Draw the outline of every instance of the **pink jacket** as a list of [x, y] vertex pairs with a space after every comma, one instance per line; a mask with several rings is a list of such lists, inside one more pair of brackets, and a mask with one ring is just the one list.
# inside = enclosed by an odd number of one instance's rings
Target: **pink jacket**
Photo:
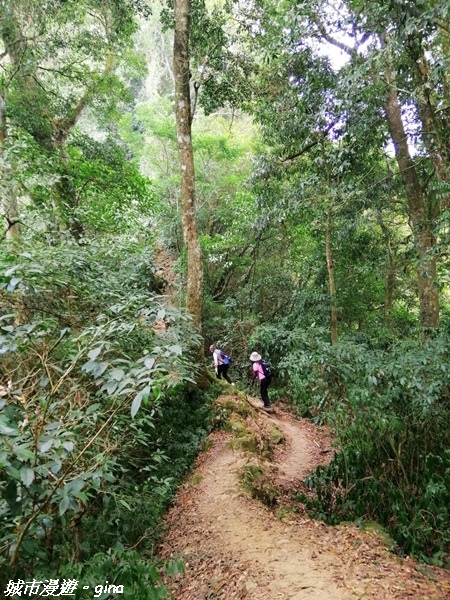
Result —
[[253, 362], [252, 371], [253, 369], [253, 381], [256, 377], [256, 373], [258, 376], [260, 381], [261, 380], [265, 378], [264, 372], [262, 366], [260, 362]]

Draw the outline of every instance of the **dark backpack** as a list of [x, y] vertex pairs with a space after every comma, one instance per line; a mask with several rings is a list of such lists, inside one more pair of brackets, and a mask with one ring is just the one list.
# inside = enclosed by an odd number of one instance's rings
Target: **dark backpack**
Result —
[[222, 351], [220, 351], [221, 354], [222, 364], [227, 364], [231, 363], [231, 357]]
[[263, 360], [261, 360], [260, 363], [262, 367], [265, 377], [271, 377], [273, 373], [273, 370], [271, 366], [267, 361]]

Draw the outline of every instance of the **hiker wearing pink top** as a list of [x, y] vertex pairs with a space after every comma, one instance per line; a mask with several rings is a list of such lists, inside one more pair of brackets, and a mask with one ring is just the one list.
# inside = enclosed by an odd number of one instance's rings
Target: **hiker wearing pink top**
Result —
[[268, 391], [271, 381], [271, 369], [267, 362], [263, 360], [260, 354], [256, 352], [252, 352], [250, 356], [250, 360], [252, 363], [252, 378], [251, 385], [252, 387], [256, 378], [259, 378], [260, 386], [260, 393], [264, 404], [264, 408], [270, 408], [271, 404], [269, 400]]

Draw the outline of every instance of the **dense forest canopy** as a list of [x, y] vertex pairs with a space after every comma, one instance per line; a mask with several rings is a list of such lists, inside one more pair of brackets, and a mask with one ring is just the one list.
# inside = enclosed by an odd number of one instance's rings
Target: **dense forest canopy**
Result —
[[129, 580], [130, 598], [165, 598], [156, 567], [143, 569], [143, 561], [152, 559], [161, 516], [213, 425], [212, 398], [220, 392], [207, 366], [209, 345], [215, 342], [232, 354], [237, 387], [246, 388], [249, 353], [257, 349], [276, 367], [274, 398], [288, 398], [296, 413], [333, 426], [339, 451], [329, 467], [314, 472], [309, 481], [317, 496], [311, 509], [332, 522], [361, 517], [376, 520], [389, 529], [400, 550], [448, 566], [450, 547], [450, 417], [449, 398], [450, 8], [446, 0], [374, 1], [178, 0], [160, 3], [143, 0], [3, 0], [0, 4], [0, 150], [2, 235], [0, 249], [0, 544], [1, 586], [11, 578], [54, 573], [94, 580], [120, 565]]

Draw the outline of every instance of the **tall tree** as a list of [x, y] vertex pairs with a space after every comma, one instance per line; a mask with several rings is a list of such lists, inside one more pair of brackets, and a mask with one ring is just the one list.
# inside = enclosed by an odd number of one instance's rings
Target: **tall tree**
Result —
[[[436, 233], [442, 215], [440, 198], [447, 199], [450, 191], [447, 146], [449, 132], [448, 119], [448, 57], [445, 50], [448, 46], [448, 15], [445, 4], [420, 0], [420, 8], [413, 4], [398, 4], [383, 0], [365, 6], [357, 0], [344, 0], [333, 5], [321, 0], [313, 3], [286, 2], [282, 4], [266, 0], [248, 20], [253, 36], [259, 37], [268, 60], [265, 68], [267, 96], [279, 97], [277, 84], [291, 86], [299, 101], [321, 85], [324, 98], [311, 106], [309, 131], [291, 126], [287, 134], [286, 151], [291, 151], [293, 141], [300, 147], [308, 147], [314, 133], [321, 129], [333, 140], [356, 134], [386, 145], [378, 131], [387, 131], [393, 144], [398, 168], [397, 173], [402, 180], [407, 201], [408, 219], [413, 235], [416, 254], [417, 290], [421, 326], [425, 329], [436, 329], [439, 324], [439, 289], [437, 280], [438, 252]], [[301, 56], [307, 56], [317, 48], [317, 40], [323, 47], [330, 44], [347, 55], [347, 64], [334, 67], [341, 75], [333, 90], [327, 89], [327, 82], [312, 75], [308, 63], [301, 73], [289, 72], [289, 65]], [[259, 119], [267, 122], [269, 113], [281, 112], [275, 122], [281, 127], [297, 120], [293, 114], [288, 115], [289, 107], [276, 104], [273, 111], [262, 102], [255, 108]], [[356, 119], [361, 117], [360, 106], [371, 109], [374, 120], [365, 115], [362, 122], [355, 128]], [[278, 73], [285, 63], [285, 82], [279, 82]], [[411, 133], [415, 133], [415, 155], [411, 148]], [[316, 54], [317, 70], [323, 60]]]
[[192, 123], [190, 84], [189, 36], [190, 30], [190, 0], [175, 0], [174, 5], [175, 26], [174, 37], [174, 57], [175, 103], [177, 137], [181, 176], [181, 206], [183, 234], [187, 252], [187, 270], [186, 307], [192, 316], [197, 330], [201, 331], [202, 315], [202, 293], [203, 271], [196, 219], [195, 192], [195, 177], [191, 127]]
[[[115, 72], [125, 59], [132, 35], [136, 28], [134, 8], [127, 0], [106, 3], [95, 0], [83, 0], [75, 4], [50, 0], [44, 4], [36, 0], [10, 0], [1, 2], [0, 32], [3, 108], [4, 117], [2, 125], [3, 137], [7, 140], [9, 131], [19, 133], [37, 147], [52, 165], [49, 199], [54, 209], [56, 219], [61, 226], [79, 235], [82, 227], [77, 215], [77, 197], [69, 174], [67, 144], [83, 113], [90, 109], [97, 112], [109, 110], [126, 95], [123, 84]], [[3, 201], [6, 217], [10, 222], [17, 198], [5, 195]], [[11, 181], [16, 182], [21, 177], [12, 172], [14, 165], [10, 165]], [[4, 140], [3, 149], [8, 147]]]

